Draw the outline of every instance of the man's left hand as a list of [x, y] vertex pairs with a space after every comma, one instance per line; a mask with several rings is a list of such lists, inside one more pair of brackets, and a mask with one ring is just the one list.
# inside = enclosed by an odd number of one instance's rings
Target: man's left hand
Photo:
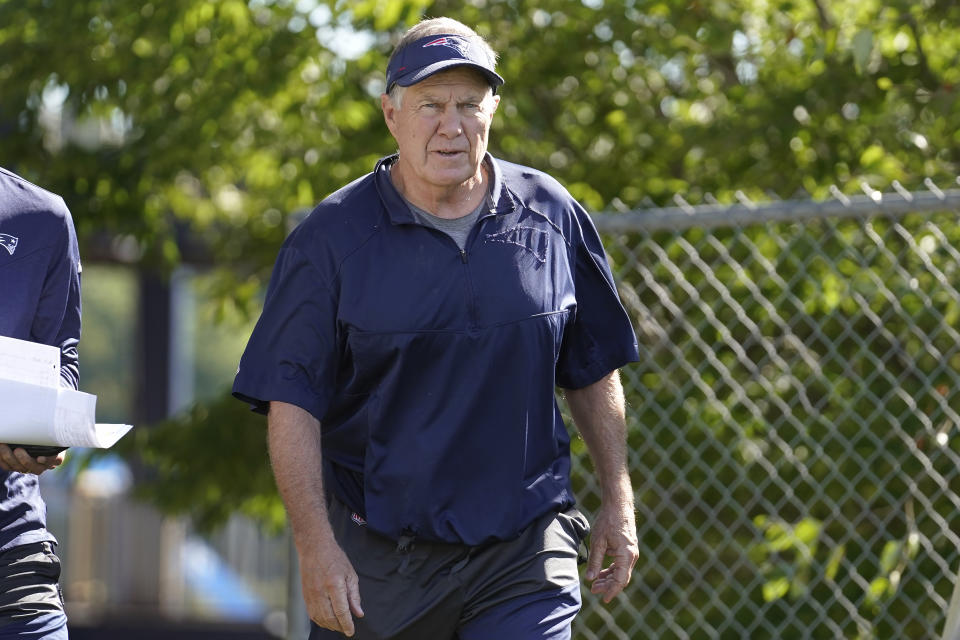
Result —
[[[589, 549], [589, 559], [585, 579], [591, 583], [591, 593], [602, 595], [604, 603], [609, 603], [629, 583], [632, 571], [639, 555], [635, 518], [632, 508], [618, 505], [602, 505], [591, 530]], [[608, 566], [603, 567], [604, 559], [608, 555], [612, 560]]]
[[8, 445], [0, 443], [0, 469], [7, 472], [29, 473], [39, 475], [45, 471], [53, 469], [63, 463], [66, 454], [63, 450], [55, 456], [41, 456], [33, 459], [22, 447], [11, 450]]

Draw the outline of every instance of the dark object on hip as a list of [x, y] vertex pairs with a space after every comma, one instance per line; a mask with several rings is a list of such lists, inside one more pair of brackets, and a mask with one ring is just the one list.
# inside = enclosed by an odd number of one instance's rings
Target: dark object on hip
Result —
[[23, 448], [31, 457], [36, 458], [43, 456], [54, 457], [64, 450], [68, 447], [56, 445], [52, 446], [36, 445], [8, 444], [9, 448], [13, 450], [17, 448]]

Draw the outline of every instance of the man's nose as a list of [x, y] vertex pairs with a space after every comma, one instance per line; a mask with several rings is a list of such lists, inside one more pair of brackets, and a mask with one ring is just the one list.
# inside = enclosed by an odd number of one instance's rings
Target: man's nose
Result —
[[456, 107], [451, 105], [444, 109], [442, 113], [438, 130], [441, 135], [452, 138], [459, 136], [462, 131], [461, 116]]

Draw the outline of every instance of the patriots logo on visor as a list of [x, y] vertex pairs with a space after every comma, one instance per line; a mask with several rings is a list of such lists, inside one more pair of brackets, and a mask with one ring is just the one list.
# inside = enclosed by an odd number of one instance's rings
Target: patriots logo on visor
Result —
[[9, 255], [13, 255], [18, 244], [19, 240], [17, 237], [7, 234], [0, 233], [0, 245], [8, 251]]
[[446, 36], [443, 36], [422, 45], [422, 49], [433, 46], [444, 46], [452, 48], [462, 55], [464, 54], [465, 48], [465, 43], [459, 39]]

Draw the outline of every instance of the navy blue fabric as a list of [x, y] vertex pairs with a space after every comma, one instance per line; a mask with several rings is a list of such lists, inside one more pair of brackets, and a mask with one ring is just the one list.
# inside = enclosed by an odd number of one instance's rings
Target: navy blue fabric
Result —
[[[61, 384], [77, 389], [79, 375], [77, 350], [80, 334], [80, 260], [72, 218], [62, 199], [0, 168], [0, 301], [0, 335], [56, 346], [61, 350]], [[46, 508], [38, 489], [37, 475], [0, 472], [0, 551], [16, 545], [56, 540], [45, 528]]]
[[402, 86], [411, 86], [442, 70], [457, 66], [468, 66], [482, 72], [489, 82], [494, 93], [504, 84], [504, 80], [494, 69], [495, 62], [478, 38], [468, 38], [460, 35], [448, 34], [436, 34], [413, 41], [391, 56], [386, 75], [386, 86], [388, 90], [396, 83]]
[[514, 598], [487, 611], [462, 625], [458, 630], [454, 640], [489, 640], [493, 638], [500, 640], [572, 640], [572, 622], [581, 609], [580, 583], [576, 582], [567, 587], [550, 591], [528, 594]]
[[534, 170], [486, 156], [492, 170], [492, 208], [481, 215], [462, 252], [448, 235], [418, 223], [389, 178], [390, 157], [380, 162], [374, 171], [325, 199], [288, 238], [280, 251], [260, 318], [243, 355], [233, 389], [235, 395], [265, 413], [271, 400], [291, 403], [308, 411], [321, 422], [326, 487], [364, 516], [371, 529], [395, 539], [408, 532], [427, 540], [476, 544], [513, 538], [539, 515], [571, 505], [569, 438], [555, 400], [555, 386], [579, 389], [638, 357], [635, 334], [620, 301], [596, 231], [586, 212], [553, 178]]
[[61, 613], [47, 613], [34, 616], [28, 619], [19, 621], [0, 628], [0, 640], [14, 639], [19, 640], [68, 640], [69, 636], [67, 625], [67, 618], [65, 614]]

